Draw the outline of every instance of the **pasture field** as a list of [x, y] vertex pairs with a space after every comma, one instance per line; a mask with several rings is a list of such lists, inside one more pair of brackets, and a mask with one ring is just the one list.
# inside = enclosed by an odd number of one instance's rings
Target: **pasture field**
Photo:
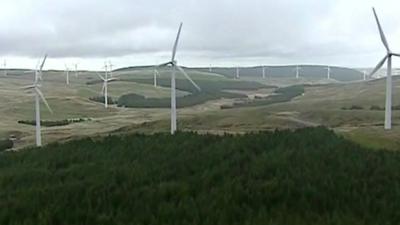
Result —
[[[245, 132], [261, 130], [288, 129], [322, 125], [335, 129], [339, 134], [360, 144], [370, 147], [386, 147], [390, 149], [399, 149], [399, 143], [396, 138], [400, 133], [398, 127], [400, 123], [400, 110], [393, 111], [394, 130], [390, 131], [383, 131], [384, 112], [380, 110], [370, 110], [371, 106], [384, 107], [385, 91], [385, 79], [366, 82], [359, 81], [347, 83], [331, 81], [326, 83], [323, 79], [292, 80], [292, 78], [256, 79], [250, 77], [237, 80], [219, 74], [187, 69], [190, 75], [207, 93], [221, 91], [235, 95], [212, 97], [196, 104], [178, 109], [178, 129], [185, 130], [220, 133], [227, 132]], [[90, 118], [90, 120], [80, 123], [75, 123], [60, 127], [43, 127], [43, 139], [46, 144], [58, 140], [67, 140], [79, 137], [122, 131], [148, 132], [169, 131], [169, 70], [160, 70], [157, 89], [153, 85], [153, 67], [130, 70], [121, 70], [113, 73], [120, 80], [109, 84], [109, 94], [115, 99], [127, 94], [135, 94], [148, 99], [159, 99], [166, 102], [165, 107], [143, 108], [129, 108], [113, 106], [107, 109], [100, 103], [89, 100], [90, 97], [99, 96], [102, 86], [95, 72], [81, 71], [78, 77], [71, 73], [69, 87], [65, 83], [64, 71], [46, 71], [43, 77], [42, 90], [55, 113], [51, 115], [42, 103], [41, 108], [42, 120], [63, 120], [77, 118]], [[33, 75], [14, 71], [6, 77], [0, 77], [0, 100], [3, 106], [0, 110], [0, 138], [6, 138], [12, 135], [16, 136], [15, 147], [19, 148], [34, 144], [34, 127], [17, 123], [18, 120], [34, 120], [33, 94], [26, 92], [20, 88], [32, 83]], [[295, 85], [304, 82], [304, 94], [296, 97], [288, 102], [264, 105], [260, 104], [244, 108], [220, 109], [224, 106], [246, 101], [253, 101], [256, 96], [270, 96], [278, 86], [288, 86]], [[177, 74], [178, 102], [184, 97], [193, 95], [194, 90], [181, 74]], [[400, 105], [400, 98], [395, 97], [400, 88], [400, 79], [394, 77], [394, 105]], [[342, 110], [353, 106], [361, 106], [360, 110]]]

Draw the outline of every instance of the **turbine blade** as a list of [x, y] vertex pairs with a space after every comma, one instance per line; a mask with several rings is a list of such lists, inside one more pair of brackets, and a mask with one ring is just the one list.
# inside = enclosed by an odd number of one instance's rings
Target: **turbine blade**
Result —
[[102, 87], [101, 94], [103, 95], [104, 94], [106, 82], [104, 82]]
[[400, 54], [396, 53], [392, 53], [392, 55], [400, 57]]
[[40, 89], [36, 87], [34, 88], [38, 95], [39, 95], [43, 102], [46, 106], [51, 114], [53, 114], [53, 112], [45, 98], [43, 94], [40, 90]]
[[29, 86], [25, 86], [20, 89], [22, 89], [26, 90], [35, 88], [37, 86], [35, 85], [27, 85]]
[[183, 23], [180, 23], [180, 24], [177, 35], [174, 45], [173, 49], [172, 54], [171, 62], [174, 62], [175, 60], [176, 53], [178, 45], [179, 40], [182, 27]]
[[96, 73], [99, 77], [101, 80], [105, 81], [105, 78], [102, 76], [97, 72]]
[[200, 91], [201, 91], [201, 89], [190, 77], [182, 68], [177, 65], [176, 64], [176, 68], [192, 83], [194, 87]]
[[388, 57], [388, 55], [386, 55], [377, 65], [373, 71], [369, 74], [369, 78], [370, 77], [376, 73], [383, 65], [384, 64]]
[[386, 38], [382, 28], [376, 12], [374, 7], [373, 10], [374, 15], [379, 31], [381, 39], [384, 45], [388, 52], [390, 52], [389, 46]]
[[40, 66], [40, 59], [38, 59], [35, 69], [36, 70], [38, 70]]
[[42, 71], [43, 68], [47, 58], [47, 54], [45, 54], [44, 58], [40, 67], [40, 71]]

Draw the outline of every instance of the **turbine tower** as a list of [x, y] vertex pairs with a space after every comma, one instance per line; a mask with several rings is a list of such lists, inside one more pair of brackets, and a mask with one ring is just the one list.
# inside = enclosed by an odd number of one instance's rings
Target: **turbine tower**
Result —
[[240, 72], [239, 67], [236, 67], [236, 79], [240, 79]]
[[78, 63], [76, 63], [74, 64], [75, 70], [75, 77], [78, 77], [79, 76], [78, 67]]
[[263, 65], [262, 67], [262, 78], [265, 79], [266, 77], [265, 67]]
[[43, 60], [39, 70], [35, 71], [34, 83], [32, 85], [24, 87], [25, 90], [33, 90], [35, 94], [35, 101], [36, 121], [36, 146], [40, 147], [42, 145], [41, 134], [41, 127], [40, 106], [40, 99], [41, 99], [51, 113], [53, 113], [49, 105], [40, 89], [41, 85], [39, 82], [39, 78], [42, 72], [45, 61], [46, 61], [47, 55], [46, 55]]
[[212, 70], [212, 65], [210, 63], [209, 67], [209, 71], [211, 74]]
[[154, 69], [153, 76], [154, 82], [153, 80], [154, 84], [154, 87], [157, 87], [157, 76], [159, 76], [159, 73], [157, 69]]
[[103, 79], [103, 84], [101, 94], [103, 94], [104, 98], [104, 102], [105, 108], [108, 108], [108, 83], [114, 81], [118, 79], [114, 78], [108, 78], [107, 64], [105, 67], [105, 77], [101, 76], [98, 72], [97, 74], [102, 81]]
[[160, 65], [159, 66], [159, 67], [164, 66], [171, 66], [172, 68], [171, 81], [171, 134], [175, 133], [177, 129], [176, 114], [176, 82], [175, 78], [176, 74], [176, 70], [177, 70], [183, 74], [186, 78], [186, 79], [190, 81], [195, 88], [200, 91], [201, 90], [200, 88], [190, 77], [178, 64], [178, 63], [175, 59], [177, 49], [179, 41], [181, 31], [182, 27], [182, 22], [179, 27], [177, 35], [172, 51], [172, 56], [171, 61], [169, 61]]
[[329, 66], [327, 66], [327, 78], [328, 80], [331, 79], [331, 67]]
[[377, 65], [374, 70], [370, 73], [370, 77], [376, 73], [384, 64], [387, 60], [387, 67], [386, 88], [386, 93], [385, 114], [385, 124], [384, 126], [385, 130], [390, 130], [392, 126], [392, 120], [391, 122], [392, 116], [392, 56], [396, 56], [400, 57], [400, 54], [396, 53], [394, 53], [390, 50], [389, 45], [386, 38], [380, 23], [376, 12], [374, 8], [373, 7], [373, 11], [380, 35], [381, 40], [387, 52], [385, 56]]
[[366, 77], [367, 73], [366, 71], [363, 71], [363, 80], [366, 81]]
[[3, 62], [4, 76], [7, 76], [7, 62], [5, 59]]
[[65, 70], [64, 74], [66, 75], [66, 84], [69, 85], [69, 72], [70, 72], [68, 67], [65, 63]]
[[296, 69], [296, 79], [299, 79], [300, 73], [301, 68], [299, 67], [301, 66], [297, 65], [295, 71]]

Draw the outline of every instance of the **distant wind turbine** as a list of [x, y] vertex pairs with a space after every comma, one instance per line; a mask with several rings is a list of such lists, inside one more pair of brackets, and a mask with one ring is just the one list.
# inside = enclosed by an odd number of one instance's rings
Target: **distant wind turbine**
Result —
[[296, 79], [299, 79], [300, 75], [300, 71], [301, 69], [299, 65], [297, 65], [295, 70], [296, 72]]
[[240, 79], [240, 72], [239, 67], [236, 67], [236, 79]]
[[329, 66], [327, 66], [327, 78], [328, 80], [331, 79], [331, 67]]
[[266, 73], [265, 69], [266, 69], [263, 65], [262, 67], [262, 78], [265, 79], [266, 77]]
[[25, 90], [33, 90], [35, 94], [35, 100], [36, 120], [36, 144], [38, 147], [42, 145], [41, 134], [41, 126], [40, 107], [40, 99], [41, 99], [51, 113], [53, 113], [49, 105], [40, 89], [41, 85], [39, 82], [39, 78], [43, 70], [43, 67], [45, 63], [47, 56], [47, 54], [44, 58], [39, 70], [35, 71], [34, 83], [32, 85], [24, 87]]
[[209, 67], [209, 71], [211, 74], [212, 70], [212, 65], [210, 63]]
[[200, 88], [190, 77], [178, 64], [178, 63], [175, 59], [177, 49], [179, 41], [181, 31], [182, 27], [182, 22], [179, 27], [177, 35], [172, 51], [172, 56], [171, 61], [169, 61], [160, 65], [159, 66], [159, 67], [164, 66], [171, 66], [172, 68], [171, 81], [171, 134], [175, 133], [177, 129], [176, 106], [176, 82], [175, 78], [176, 74], [176, 70], [180, 71], [186, 78], [186, 79], [190, 81], [195, 88], [200, 91], [201, 90]]
[[75, 77], [78, 77], [79, 75], [78, 67], [78, 63], [76, 63], [74, 64], [75, 70]]
[[7, 62], [5, 59], [3, 62], [4, 76], [5, 76], [9, 75], [7, 73]]
[[69, 85], [70, 84], [69, 79], [69, 75], [70, 71], [67, 65], [65, 63], [65, 70], [64, 74], [66, 75], [66, 84]]
[[367, 73], [366, 71], [363, 71], [363, 80], [366, 81], [366, 77]]
[[374, 8], [373, 7], [373, 11], [375, 19], [377, 24], [381, 39], [382, 42], [387, 51], [386, 55], [385, 56], [377, 65], [374, 70], [370, 73], [370, 77], [376, 73], [384, 64], [387, 59], [387, 67], [386, 88], [386, 93], [385, 114], [385, 123], [384, 127], [386, 130], [390, 130], [392, 126], [392, 120], [391, 122], [392, 116], [392, 56], [396, 56], [400, 57], [400, 54], [396, 53], [394, 53], [390, 50], [389, 45], [386, 38], [380, 23], [376, 12]]
[[154, 87], [157, 87], [157, 76], [159, 76], [159, 73], [157, 69], [154, 69], [153, 77], [154, 81], [153, 80], [154, 84]]
[[[101, 76], [98, 72], [97, 74], [102, 81], [103, 79], [103, 84], [101, 94], [103, 94], [104, 100], [105, 109], [106, 108], [108, 108], [108, 83], [114, 81], [118, 79], [114, 78], [108, 78], [108, 72], [106, 68], [105, 71], [105, 77]], [[104, 67], [107, 68], [107, 65]]]

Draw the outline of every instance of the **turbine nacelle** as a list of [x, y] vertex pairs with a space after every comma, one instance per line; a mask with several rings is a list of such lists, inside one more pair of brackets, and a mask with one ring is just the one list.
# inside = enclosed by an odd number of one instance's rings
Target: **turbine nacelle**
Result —
[[176, 61], [171, 61], [161, 64], [160, 64], [156, 67], [162, 67], [167, 66], [171, 67], [177, 65], [177, 61], [175, 60]]

